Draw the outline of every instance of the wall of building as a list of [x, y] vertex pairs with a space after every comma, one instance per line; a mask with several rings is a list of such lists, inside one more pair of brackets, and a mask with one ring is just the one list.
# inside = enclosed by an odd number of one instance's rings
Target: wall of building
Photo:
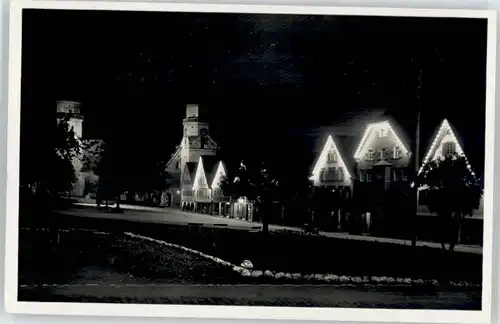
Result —
[[450, 130], [450, 132], [443, 135], [439, 141], [433, 156], [430, 160], [435, 160], [439, 158], [443, 158], [444, 157], [443, 152], [443, 144], [449, 142], [453, 143], [455, 147], [456, 153], [460, 155], [464, 154], [461, 147], [457, 143], [455, 138], [451, 132]]

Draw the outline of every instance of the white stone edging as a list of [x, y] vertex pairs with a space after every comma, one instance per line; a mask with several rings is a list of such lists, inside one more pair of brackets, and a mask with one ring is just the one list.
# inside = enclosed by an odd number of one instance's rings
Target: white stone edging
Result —
[[[376, 276], [340, 276], [333, 274], [307, 274], [283, 272], [275, 272], [268, 270], [254, 270], [236, 265], [230, 262], [184, 246], [128, 232], [124, 232], [125, 236], [152, 242], [174, 248], [197, 255], [217, 263], [231, 268], [243, 277], [252, 278], [266, 278], [272, 280], [288, 280], [292, 281], [303, 280], [314, 282], [321, 282], [344, 285], [373, 285], [377, 286], [386, 285], [412, 286], [417, 285], [425, 285], [440, 286], [441, 284], [436, 280], [429, 280], [405, 278], [397, 278], [385, 276], [378, 277]], [[80, 231], [87, 232], [91, 232], [98, 235], [108, 235], [111, 233], [93, 231], [88, 229], [81, 229], [72, 228], [68, 229], [55, 229], [62, 232]], [[455, 287], [479, 287], [479, 285], [463, 281], [454, 282], [450, 281], [449, 284]], [[52, 229], [40, 228], [34, 231], [48, 231]], [[23, 228], [20, 230], [31, 230], [33, 229]]]
[[[268, 270], [254, 270], [239, 266], [232, 263], [187, 247], [144, 236], [135, 234], [128, 232], [124, 232], [126, 236], [137, 238], [179, 249], [195, 254], [225, 266], [231, 266], [233, 270], [244, 277], [255, 278], [261, 278], [293, 280], [304, 280], [346, 285], [357, 285], [361, 284], [368, 285], [402, 285], [406, 286], [427, 284], [428, 285], [438, 286], [441, 284], [436, 280], [430, 280], [403, 278], [396, 278], [384, 276], [380, 277], [372, 276], [370, 277], [366, 276], [362, 277], [350, 276], [340, 276], [332, 274], [310, 274], [275, 272]], [[450, 285], [458, 287], [463, 286], [472, 287], [476, 285], [463, 281], [458, 282], [450, 282]]]

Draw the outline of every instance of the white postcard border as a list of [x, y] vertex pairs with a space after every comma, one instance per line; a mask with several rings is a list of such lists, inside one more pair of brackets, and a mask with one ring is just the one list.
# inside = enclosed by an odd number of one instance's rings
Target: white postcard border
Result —
[[[495, 118], [495, 85], [497, 26], [496, 12], [492, 10], [438, 9], [409, 9], [357, 7], [302, 6], [215, 4], [138, 2], [45, 1], [29, 0], [18, 0], [11, 2], [9, 40], [9, 77], [8, 106], [6, 230], [5, 273], [5, 303], [7, 312], [23, 314], [72, 315], [92, 315], [150, 317], [242, 319], [315, 320], [326, 321], [369, 321], [373, 322], [436, 323], [491, 323], [493, 224], [493, 209], [494, 197], [493, 193]], [[21, 49], [22, 13], [23, 8], [140, 11], [209, 12], [244, 13], [314, 14], [373, 16], [447, 17], [468, 18], [488, 18], [487, 76], [486, 115], [485, 161], [483, 275], [482, 311], [396, 310], [345, 308], [305, 308], [283, 307], [229, 306], [166, 305], [97, 304], [91, 303], [57, 303], [17, 302], [18, 275], [17, 270], [18, 246], [19, 152], [20, 136]]]

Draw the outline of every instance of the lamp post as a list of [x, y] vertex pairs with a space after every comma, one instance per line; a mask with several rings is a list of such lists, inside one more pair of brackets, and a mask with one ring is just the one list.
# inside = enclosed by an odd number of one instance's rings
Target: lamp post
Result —
[[422, 78], [423, 71], [420, 67], [419, 72], [417, 90], [417, 106], [416, 119], [415, 142], [414, 167], [414, 188], [415, 192], [414, 199], [415, 197], [414, 207], [415, 209], [413, 217], [412, 232], [412, 247], [416, 247], [417, 235], [417, 219], [419, 200], [419, 193], [417, 181], [419, 169], [420, 142], [420, 133], [421, 111], [421, 100]]

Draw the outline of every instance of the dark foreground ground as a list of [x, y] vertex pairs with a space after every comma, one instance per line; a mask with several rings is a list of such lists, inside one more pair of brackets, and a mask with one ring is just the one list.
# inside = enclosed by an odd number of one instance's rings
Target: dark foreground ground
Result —
[[[25, 229], [20, 231], [19, 266], [19, 301], [47, 301], [197, 304], [300, 306], [450, 309], [481, 309], [481, 255], [465, 253], [444, 254], [438, 249], [420, 248], [413, 250], [407, 246], [336, 239], [283, 232], [264, 236], [260, 233], [238, 230], [205, 228], [77, 218], [52, 214], [44, 225], [24, 224]], [[296, 273], [329, 273], [341, 276], [373, 276], [420, 279], [438, 281], [440, 285], [334, 285], [326, 283], [294, 282], [245, 278], [228, 267], [185, 251], [152, 242], [126, 237], [123, 232], [131, 232], [185, 246], [239, 265], [242, 260], [251, 260], [256, 269]], [[110, 235], [97, 235], [91, 231], [69, 230], [73, 228], [94, 230], [111, 233]], [[449, 281], [467, 282], [466, 286], [450, 286]], [[49, 228], [43, 232], [39, 228]]]

